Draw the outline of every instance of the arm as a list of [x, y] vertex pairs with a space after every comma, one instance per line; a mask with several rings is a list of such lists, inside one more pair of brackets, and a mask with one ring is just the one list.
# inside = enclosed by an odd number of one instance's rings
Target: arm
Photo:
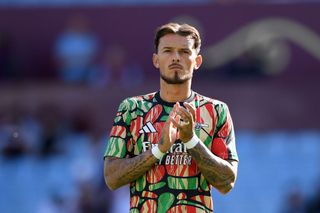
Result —
[[[196, 146], [191, 149], [187, 150], [196, 162], [199, 169], [208, 182], [212, 185], [218, 190], [222, 193], [225, 194], [231, 190], [234, 186], [235, 180], [236, 182], [238, 162], [233, 160], [228, 161], [221, 158], [212, 153], [210, 149], [208, 149], [200, 139], [196, 138], [199, 142]], [[184, 103], [185, 108], [176, 106], [176, 115], [184, 121], [183, 124], [179, 124], [179, 123], [172, 119], [172, 121], [179, 131], [180, 140], [185, 143], [191, 140], [195, 134], [194, 131], [194, 124], [195, 110], [189, 103]]]
[[[106, 156], [104, 164], [104, 175], [105, 181], [108, 187], [112, 190], [116, 189], [124, 185], [136, 180], [143, 175], [152, 168], [159, 159], [153, 155], [151, 150], [147, 151], [139, 155], [132, 158], [122, 158]], [[176, 139], [176, 130], [173, 126], [169, 119], [164, 125], [162, 131], [162, 135], [158, 145], [159, 150], [163, 153], [167, 152]]]
[[105, 181], [108, 187], [112, 190], [116, 189], [137, 179], [148, 171], [158, 160], [151, 152], [151, 150], [149, 150], [135, 157], [131, 158], [106, 157], [104, 163], [104, 175]]
[[199, 169], [209, 183], [212, 185], [223, 194], [225, 194], [231, 190], [234, 186], [236, 180], [238, 163], [237, 161], [227, 161], [222, 159], [215, 155], [200, 141], [194, 148], [188, 150], [188, 151], [196, 162]]

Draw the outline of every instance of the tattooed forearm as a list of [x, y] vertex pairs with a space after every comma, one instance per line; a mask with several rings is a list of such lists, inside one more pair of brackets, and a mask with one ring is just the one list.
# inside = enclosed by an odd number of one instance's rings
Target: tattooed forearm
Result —
[[104, 165], [104, 174], [105, 180], [110, 189], [116, 189], [137, 179], [148, 171], [158, 160], [153, 155], [150, 150], [135, 157], [131, 158], [126, 158], [106, 157]]
[[211, 152], [204, 144], [200, 142], [193, 148], [188, 150], [188, 151], [196, 162], [199, 169], [208, 182], [220, 191], [220, 192], [225, 193], [231, 190], [236, 178], [237, 171], [236, 166], [234, 166], [229, 162], [218, 157]]

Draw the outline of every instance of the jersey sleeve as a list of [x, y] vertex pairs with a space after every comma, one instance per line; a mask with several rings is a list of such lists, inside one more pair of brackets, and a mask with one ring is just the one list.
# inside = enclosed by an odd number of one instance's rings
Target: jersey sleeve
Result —
[[116, 116], [114, 120], [113, 126], [111, 130], [109, 139], [106, 150], [105, 149], [104, 157], [109, 156], [123, 158], [125, 158], [127, 154], [127, 143], [131, 138], [130, 128], [129, 128], [131, 120], [130, 110], [128, 101], [127, 99], [123, 101], [122, 101], [118, 109]]
[[214, 133], [212, 145], [211, 150], [213, 153], [223, 159], [228, 160], [232, 160], [239, 161], [238, 155], [236, 150], [236, 146], [234, 128], [232, 119], [228, 107], [225, 103], [222, 103], [216, 106], [216, 110], [218, 118], [216, 125], [215, 133]]

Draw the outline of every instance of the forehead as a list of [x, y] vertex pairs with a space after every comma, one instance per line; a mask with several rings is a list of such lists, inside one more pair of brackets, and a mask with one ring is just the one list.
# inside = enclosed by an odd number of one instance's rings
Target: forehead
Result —
[[159, 49], [166, 48], [166, 47], [175, 48], [186, 48], [193, 49], [195, 40], [190, 37], [192, 36], [183, 36], [175, 34], [168, 34], [160, 38], [159, 43]]

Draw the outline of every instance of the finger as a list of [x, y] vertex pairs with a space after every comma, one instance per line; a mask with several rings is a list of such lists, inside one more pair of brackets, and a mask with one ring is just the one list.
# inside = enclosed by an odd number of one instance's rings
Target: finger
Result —
[[[174, 117], [176, 122], [179, 123], [181, 120], [182, 116], [185, 116], [180, 113], [179, 114], [179, 110], [181, 107], [179, 103], [180, 102], [176, 102], [174, 106], [174, 110], [173, 108], [174, 113]], [[186, 119], [185, 117], [184, 119]]]
[[173, 111], [176, 112], [180, 106], [179, 102], [177, 102], [174, 104]]
[[[170, 123], [174, 125], [175, 129], [176, 127], [172, 121], [171, 120], [175, 120], [177, 124], [178, 123], [179, 123], [181, 117], [176, 113], [176, 109], [174, 111], [173, 109], [173, 114], [170, 119], [170, 122]], [[177, 107], [173, 107], [175, 108]]]
[[177, 114], [181, 116], [185, 121], [192, 122], [192, 114], [186, 109], [182, 107], [179, 107], [178, 112], [177, 110]]
[[189, 123], [190, 121], [189, 122], [190, 119], [187, 115], [180, 111], [178, 111], [176, 115], [176, 117], [180, 118], [175, 120], [178, 122], [183, 122], [181, 123], [185, 122], [183, 123]]
[[169, 113], [169, 117], [173, 117], [174, 119], [176, 112], [175, 106], [172, 111], [171, 109], [171, 112]]
[[184, 105], [189, 111], [192, 115], [193, 120], [195, 120], [195, 116], [196, 112], [194, 106], [189, 103], [185, 102], [183, 103]]
[[178, 114], [176, 114], [174, 118], [174, 119], [178, 124], [180, 122], [181, 118], [182, 117]]
[[170, 113], [169, 112], [169, 117], [174, 117], [179, 106], [180, 105], [176, 105], [178, 104], [178, 102], [175, 104], [174, 105]]
[[177, 128], [174, 126], [172, 122], [170, 123], [169, 134], [169, 139], [171, 143], [175, 142], [177, 138]]
[[169, 118], [171, 122], [176, 128], [180, 129], [183, 127], [173, 118], [171, 117]]
[[175, 113], [172, 111], [174, 110], [172, 110], [169, 115], [167, 121], [165, 123], [163, 128], [165, 128], [168, 132], [170, 128], [172, 121], [171, 123], [171, 119], [174, 119], [175, 117]]

